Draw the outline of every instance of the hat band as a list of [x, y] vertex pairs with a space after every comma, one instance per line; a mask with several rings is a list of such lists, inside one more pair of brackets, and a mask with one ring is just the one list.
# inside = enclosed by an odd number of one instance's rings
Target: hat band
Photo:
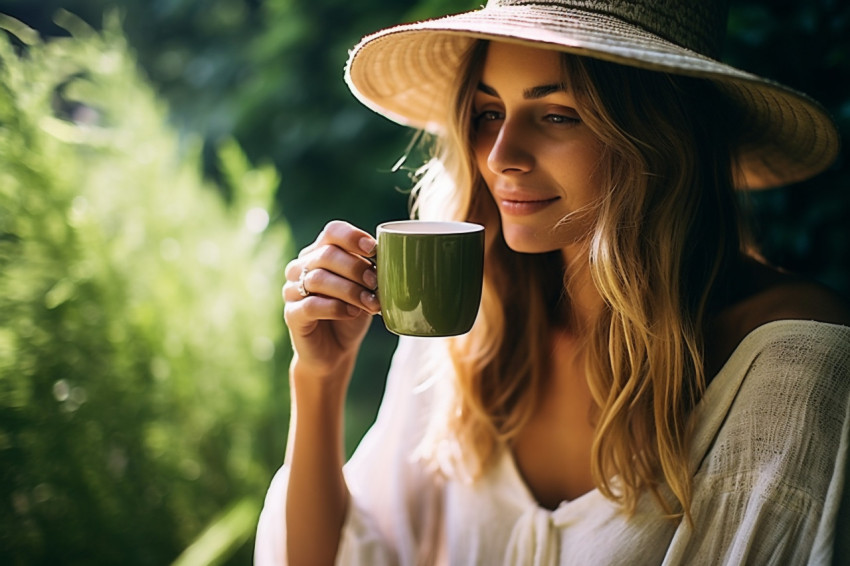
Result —
[[712, 1], [708, 2], [697, 0], [536, 0], [489, 0], [484, 10], [497, 10], [503, 7], [519, 7], [573, 10], [601, 13], [619, 18], [626, 23], [640, 28], [683, 47], [715, 59], [720, 59], [725, 33], [728, 5], [726, 0]]

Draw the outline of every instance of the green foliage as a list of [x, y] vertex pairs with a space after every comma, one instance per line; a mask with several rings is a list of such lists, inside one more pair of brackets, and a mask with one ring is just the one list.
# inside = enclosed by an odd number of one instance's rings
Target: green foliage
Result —
[[194, 555], [219, 562], [235, 551], [243, 563], [250, 555], [250, 540], [269, 475], [281, 458], [280, 431], [285, 424], [286, 390], [278, 375], [290, 356], [281, 331], [279, 288], [283, 261], [293, 253], [288, 227], [274, 212], [274, 192], [280, 180], [273, 166], [252, 167], [233, 140], [222, 142], [217, 153], [229, 203], [201, 175], [200, 143], [180, 139], [166, 124], [167, 110], [140, 75], [114, 20], [99, 34], [67, 13], [59, 13], [59, 21], [73, 36], [42, 42], [33, 31], [4, 16], [0, 24], [16, 33], [0, 37], [0, 564], [165, 564], [175, 559], [202, 531], [219, 533], [206, 553], [204, 536], [194, 546]]
[[[50, 20], [60, 7], [80, 15], [98, 27], [107, 8], [120, 7], [123, 27], [143, 69], [170, 104], [173, 119], [181, 128], [201, 135], [213, 147], [221, 137], [235, 137], [253, 161], [271, 159], [283, 175], [276, 199], [287, 209], [300, 212], [289, 219], [299, 247], [312, 240], [327, 220], [341, 217], [373, 231], [378, 222], [407, 216], [407, 198], [394, 187], [409, 188], [408, 178], [388, 173], [407, 145], [410, 134], [360, 105], [347, 90], [342, 77], [348, 50], [365, 34], [399, 22], [478, 7], [482, 0], [326, 0], [310, 2], [301, 0], [171, 0], [160, 2], [139, 0], [38, 0], [37, 7], [29, 0], [0, 0], [0, 12], [7, 9], [46, 33], [61, 33]], [[217, 163], [210, 159], [206, 167], [214, 176]]]

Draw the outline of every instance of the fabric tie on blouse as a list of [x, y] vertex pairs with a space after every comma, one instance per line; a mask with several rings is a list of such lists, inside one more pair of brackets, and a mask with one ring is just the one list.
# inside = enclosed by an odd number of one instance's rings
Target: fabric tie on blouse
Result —
[[566, 526], [557, 523], [554, 515], [545, 509], [537, 506], [529, 508], [522, 514], [512, 530], [508, 544], [504, 562], [505, 566], [512, 566], [520, 564], [527, 564], [531, 566], [557, 566], [559, 559], [560, 529]]

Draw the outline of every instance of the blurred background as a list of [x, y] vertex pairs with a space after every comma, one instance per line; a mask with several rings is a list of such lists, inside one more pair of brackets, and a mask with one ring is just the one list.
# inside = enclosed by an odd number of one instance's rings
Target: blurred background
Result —
[[[251, 564], [254, 527], [270, 477], [283, 459], [288, 418], [287, 366], [290, 354], [279, 295], [284, 265], [332, 219], [340, 217], [372, 231], [380, 221], [408, 217], [409, 167], [393, 168], [414, 136], [356, 104], [341, 79], [347, 52], [361, 36], [394, 23], [478, 7], [481, 0], [0, 0], [0, 121], [0, 563], [11, 565], [70, 564]], [[733, 2], [725, 59], [743, 68], [775, 79], [820, 99], [837, 120], [846, 141], [850, 127], [850, 5], [842, 0], [766, 0]], [[844, 294], [850, 293], [850, 178], [846, 147], [836, 164], [816, 180], [747, 196], [764, 255], [774, 262], [817, 279]], [[395, 340], [377, 321], [369, 331], [349, 394], [346, 437], [350, 453], [374, 417]]]

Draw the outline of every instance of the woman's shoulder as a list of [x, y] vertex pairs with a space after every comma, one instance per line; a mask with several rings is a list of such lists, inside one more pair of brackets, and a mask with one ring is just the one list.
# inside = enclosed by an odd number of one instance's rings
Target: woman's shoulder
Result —
[[708, 329], [706, 339], [706, 354], [709, 371], [718, 370], [745, 338], [761, 327], [777, 321], [809, 321], [850, 327], [850, 303], [837, 292], [818, 282], [794, 275], [753, 260], [741, 271], [743, 292], [738, 300], [724, 308], [716, 317]]
[[749, 300], [745, 313], [749, 320], [748, 324], [755, 327], [777, 320], [806, 320], [850, 326], [850, 306], [844, 298], [833, 290], [819, 283], [783, 273], [777, 272], [774, 281], [768, 286], [762, 289]]

